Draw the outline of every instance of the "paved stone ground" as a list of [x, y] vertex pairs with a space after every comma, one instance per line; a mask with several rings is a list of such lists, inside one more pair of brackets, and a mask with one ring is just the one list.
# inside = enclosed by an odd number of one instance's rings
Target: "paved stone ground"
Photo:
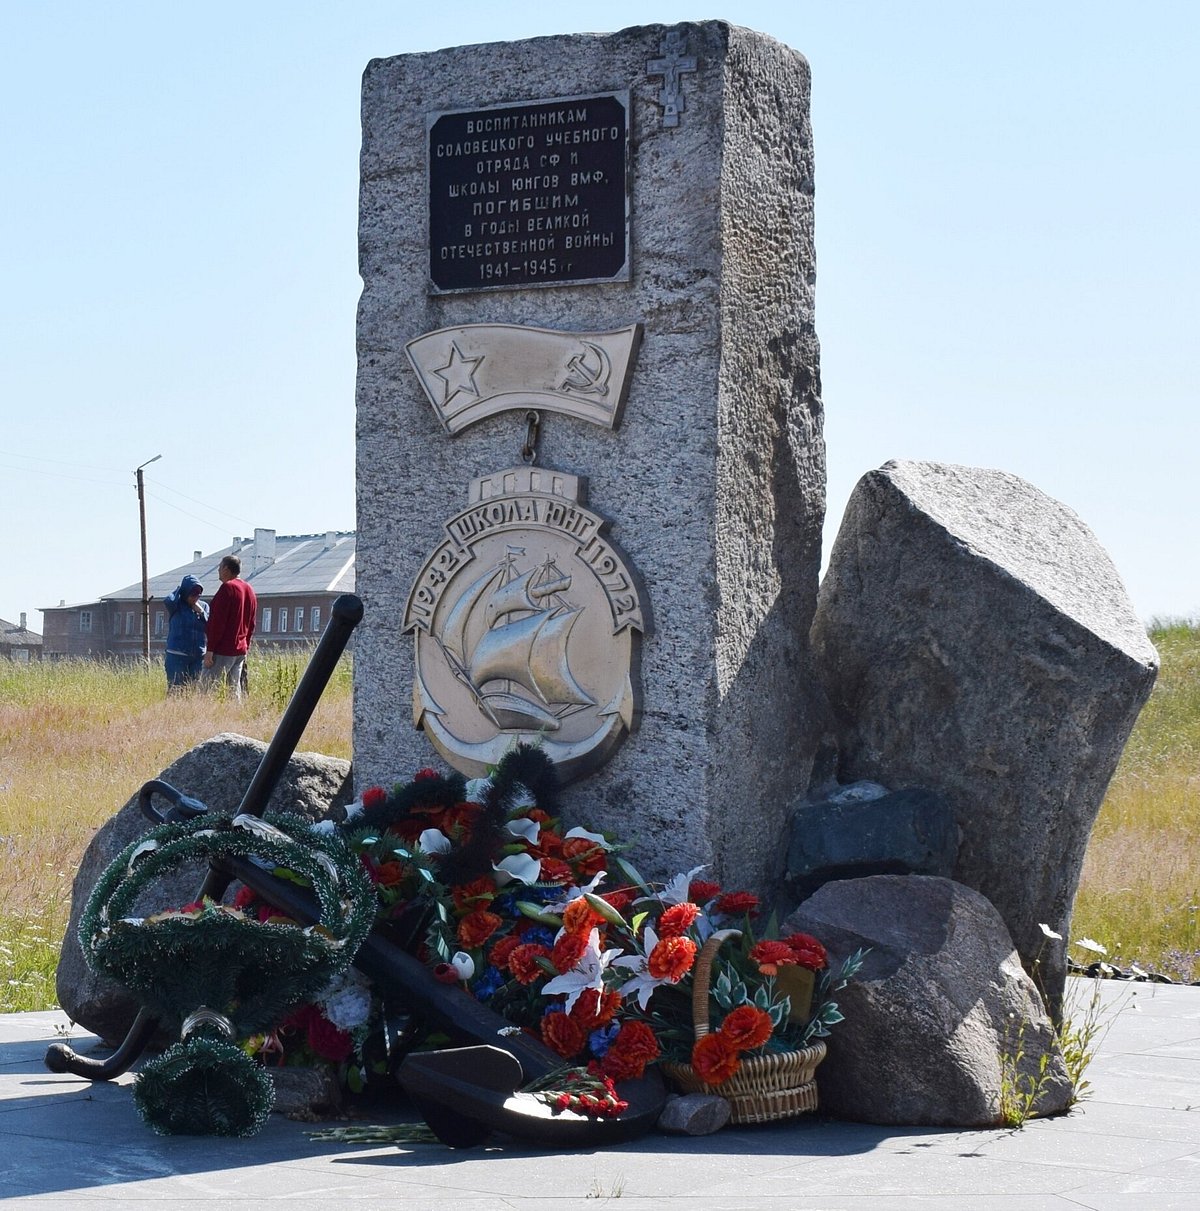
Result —
[[[459, 1208], [596, 1206], [619, 1199], [622, 1211], [676, 1206], [717, 1211], [751, 1208], [858, 1209], [914, 1208], [1025, 1211], [1137, 1208], [1141, 1211], [1191, 1211], [1200, 1204], [1200, 988], [1108, 983], [1101, 986], [1108, 1031], [1088, 1072], [1092, 1096], [1067, 1116], [1029, 1123], [1021, 1130], [955, 1131], [889, 1128], [809, 1118], [786, 1124], [734, 1129], [696, 1140], [655, 1135], [617, 1149], [582, 1153], [540, 1153], [510, 1144], [459, 1153], [438, 1146], [352, 1147], [310, 1141], [307, 1126], [274, 1116], [261, 1134], [250, 1140], [155, 1136], [136, 1117], [126, 1078], [105, 1086], [50, 1073], [41, 1066], [44, 1050], [68, 1025], [59, 1012], [0, 1016], [0, 1201], [8, 1208], [169, 1205], [189, 1211], [285, 1201], [293, 1211], [354, 1207]], [[85, 1052], [91, 1037], [76, 1033], [71, 1045]]]

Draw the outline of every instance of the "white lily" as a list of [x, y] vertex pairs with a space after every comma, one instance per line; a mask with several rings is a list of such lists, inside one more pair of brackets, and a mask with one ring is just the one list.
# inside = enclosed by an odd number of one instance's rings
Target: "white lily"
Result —
[[516, 854], [505, 858], [499, 863], [495, 863], [492, 868], [495, 873], [498, 886], [503, 886], [514, 880], [526, 884], [536, 883], [540, 877], [541, 861], [528, 854]]
[[598, 929], [594, 928], [589, 932], [587, 947], [580, 961], [569, 971], [553, 978], [543, 986], [543, 995], [566, 994], [565, 1011], [569, 1013], [582, 992], [590, 988], [600, 991], [603, 985], [603, 972], [621, 953], [619, 949], [600, 950]]
[[647, 925], [644, 930], [644, 954], [616, 958], [611, 966], [627, 968], [634, 974], [621, 985], [620, 990], [623, 997], [637, 996], [640, 1008], [645, 1010], [652, 994], [656, 988], [671, 981], [665, 978], [652, 976], [648, 969], [648, 957], [659, 941], [653, 929]]
[[686, 902], [689, 896], [690, 885], [696, 875], [707, 869], [707, 864], [696, 867], [685, 873], [678, 874], [658, 893], [656, 898], [666, 905], [671, 905]]

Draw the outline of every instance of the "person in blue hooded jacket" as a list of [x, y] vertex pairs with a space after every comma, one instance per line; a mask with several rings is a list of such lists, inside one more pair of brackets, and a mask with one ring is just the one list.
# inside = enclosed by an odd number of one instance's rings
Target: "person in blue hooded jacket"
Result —
[[199, 681], [206, 649], [206, 632], [208, 617], [208, 605], [199, 599], [204, 587], [195, 577], [185, 574], [178, 588], [164, 598], [163, 603], [169, 618], [165, 660], [165, 668], [169, 694]]

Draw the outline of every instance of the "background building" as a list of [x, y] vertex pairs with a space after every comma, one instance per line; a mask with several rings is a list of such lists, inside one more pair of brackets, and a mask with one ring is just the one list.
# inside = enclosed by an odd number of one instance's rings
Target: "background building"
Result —
[[43, 648], [43, 636], [27, 629], [27, 615], [22, 611], [19, 624], [13, 624], [0, 618], [0, 659], [7, 659], [19, 663], [27, 663], [33, 660], [41, 659]]
[[[234, 537], [232, 545], [207, 555], [196, 550], [190, 562], [148, 579], [151, 654], [163, 654], [168, 622], [162, 599], [179, 585], [184, 575], [191, 574], [203, 585], [203, 599], [210, 602], [219, 587], [218, 566], [224, 556], [235, 553], [241, 560], [241, 575], [255, 590], [259, 605], [254, 645], [268, 646], [302, 645], [316, 642], [328, 621], [330, 606], [339, 595], [355, 591], [355, 532], [330, 531], [315, 535], [279, 536], [272, 529], [256, 529], [252, 538]], [[43, 652], [47, 658], [84, 657], [139, 658], [142, 653], [142, 584], [138, 582], [85, 603], [44, 608]]]

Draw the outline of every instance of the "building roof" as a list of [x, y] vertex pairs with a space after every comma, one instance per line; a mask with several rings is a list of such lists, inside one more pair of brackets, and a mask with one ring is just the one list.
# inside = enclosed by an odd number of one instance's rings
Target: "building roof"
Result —
[[[258, 596], [291, 596], [321, 593], [347, 593], [355, 591], [356, 532], [332, 531], [320, 534], [277, 536], [274, 531], [259, 529], [253, 538], [234, 538], [234, 544], [148, 579], [148, 592], [151, 599], [161, 599], [178, 587], [184, 575], [193, 575], [203, 586], [204, 597], [211, 598], [220, 585], [217, 570], [222, 558], [230, 554], [238, 555], [242, 563], [241, 577], [253, 586]], [[133, 584], [100, 596], [105, 601], [142, 601], [141, 579]]]
[[34, 646], [41, 646], [43, 642], [42, 635], [18, 624], [12, 623], [0, 618], [0, 644], [7, 645]]

